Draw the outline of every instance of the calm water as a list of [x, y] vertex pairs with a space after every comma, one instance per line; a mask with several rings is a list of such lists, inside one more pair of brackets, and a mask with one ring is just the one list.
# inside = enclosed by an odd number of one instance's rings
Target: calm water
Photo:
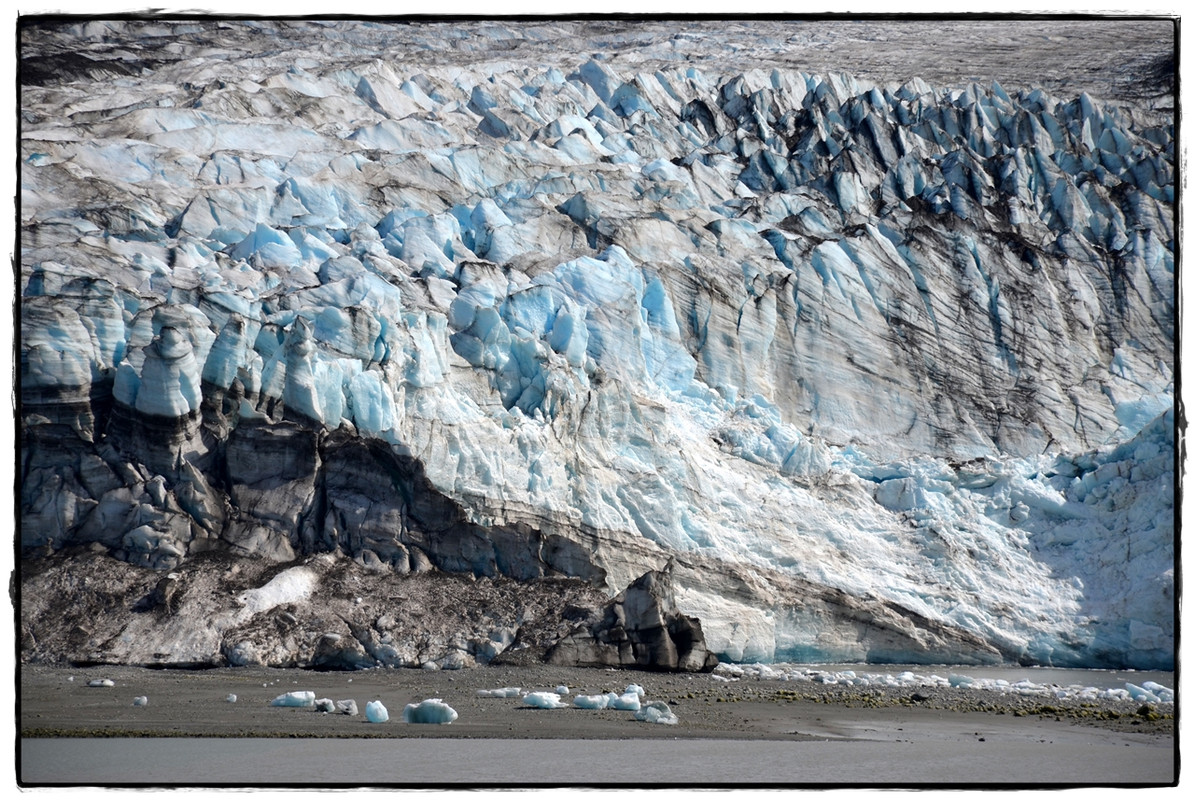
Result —
[[301, 785], [334, 784], [355, 786], [471, 784], [476, 785], [671, 785], [944, 784], [1166, 784], [1173, 777], [1174, 753], [1170, 747], [1097, 732], [1045, 743], [1031, 738], [990, 734], [987, 743], [961, 738], [917, 744], [906, 741], [817, 742], [650, 740], [419, 740], [37, 739], [21, 741], [22, 775], [26, 783], [177, 785]]

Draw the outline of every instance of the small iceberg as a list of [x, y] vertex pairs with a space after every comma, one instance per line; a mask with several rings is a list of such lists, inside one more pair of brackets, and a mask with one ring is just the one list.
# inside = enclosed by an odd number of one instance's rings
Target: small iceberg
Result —
[[458, 712], [438, 698], [431, 698], [416, 704], [409, 704], [404, 708], [403, 715], [404, 722], [418, 724], [450, 724], [458, 718]]
[[641, 709], [635, 712], [634, 718], [639, 721], [651, 723], [674, 725], [678, 724], [678, 718], [667, 704], [661, 701], [652, 701], [643, 706]]
[[316, 703], [316, 698], [314, 692], [308, 691], [293, 691], [278, 696], [271, 701], [270, 705], [276, 707], [314, 707]]
[[381, 701], [375, 700], [367, 703], [366, 708], [366, 717], [369, 722], [374, 723], [383, 723], [388, 721], [389, 717], [387, 709]]
[[566, 708], [567, 704], [561, 700], [561, 696], [553, 692], [532, 692], [524, 696], [524, 704], [532, 707], [548, 709]]

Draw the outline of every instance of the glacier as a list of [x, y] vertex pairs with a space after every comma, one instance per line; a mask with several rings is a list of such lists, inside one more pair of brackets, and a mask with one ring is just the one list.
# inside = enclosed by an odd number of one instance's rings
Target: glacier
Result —
[[[311, 600], [320, 582], [304, 560], [330, 553], [402, 581], [431, 572], [532, 583], [575, 578], [613, 597], [649, 571], [667, 570], [677, 610], [700, 620], [708, 650], [727, 662], [1000, 663], [1173, 669], [1175, 657], [1175, 144], [1172, 108], [986, 82], [935, 86], [685, 56], [678, 43], [708, 55], [757, 24], [757, 48], [783, 47], [790, 23], [695, 23], [692, 37], [636, 36], [616, 23], [163, 20], [35, 20], [20, 27], [19, 532], [23, 564], [93, 551], [151, 572], [185, 572], [213, 551], [284, 567], [234, 596], [212, 646], [187, 660], [258, 650], [217, 639], [221, 631]], [[52, 606], [23, 589], [24, 638]], [[573, 46], [519, 55], [536, 38]], [[495, 633], [487, 658], [517, 638]]]

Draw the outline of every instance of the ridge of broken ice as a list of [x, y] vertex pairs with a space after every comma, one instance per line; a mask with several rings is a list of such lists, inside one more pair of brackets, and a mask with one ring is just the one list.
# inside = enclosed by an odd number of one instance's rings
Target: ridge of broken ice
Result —
[[[727, 659], [944, 659], [1172, 667], [1174, 638], [1174, 131], [1087, 96], [1055, 98], [1037, 88], [894, 86], [784, 69], [719, 72], [712, 63], [635, 72], [594, 58], [569, 69], [494, 63], [415, 70], [353, 48], [314, 62], [232, 60], [208, 83], [167, 62], [146, 78], [23, 89], [28, 108], [76, 108], [67, 129], [51, 113], [22, 122], [21, 376], [23, 425], [32, 441], [53, 441], [64, 424], [86, 449], [69, 464], [32, 460], [22, 487], [22, 546], [30, 551], [98, 541], [130, 562], [171, 569], [210, 540], [281, 562], [315, 550], [367, 550], [401, 572], [423, 559], [445, 569], [481, 573], [602, 575], [611, 593], [676, 556], [677, 605], [701, 620], [710, 649]], [[285, 438], [305, 429], [377, 441], [419, 464], [422, 478], [479, 529], [524, 525], [583, 545], [511, 555], [495, 540], [436, 543], [411, 531], [391, 485], [358, 482], [324, 508], [321, 451]], [[806, 588], [847, 595], [870, 619], [918, 619], [915, 635], [859, 639], [851, 613], [829, 622]], [[249, 615], [304, 595], [301, 571], [238, 598]], [[152, 422], [168, 433], [146, 442], [130, 420]], [[265, 442], [293, 455], [272, 462]]]

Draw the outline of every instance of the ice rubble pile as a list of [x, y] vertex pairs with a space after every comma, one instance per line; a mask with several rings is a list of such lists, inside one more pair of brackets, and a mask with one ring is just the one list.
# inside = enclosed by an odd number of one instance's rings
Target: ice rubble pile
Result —
[[[679, 719], [667, 704], [661, 701], [645, 701], [645, 689], [637, 684], [629, 684], [622, 693], [610, 691], [600, 694], [578, 694], [573, 697], [572, 707], [576, 709], [631, 711], [635, 720], [644, 722], [673, 725], [678, 723]], [[477, 697], [522, 697], [522, 705], [545, 710], [569, 708], [569, 704], [561, 698], [567, 692], [553, 691], [532, 691], [524, 692], [513, 686], [501, 689], [478, 690]]]
[[1038, 682], [1025, 679], [1014, 681], [991, 677], [975, 677], [965, 674], [951, 673], [946, 677], [933, 673], [926, 674], [907, 670], [899, 673], [885, 672], [870, 672], [863, 669], [834, 670], [785, 664], [721, 664], [712, 676], [730, 681], [743, 680], [775, 680], [861, 687], [915, 688], [952, 687], [1008, 694], [1094, 701], [1101, 700], [1126, 700], [1169, 705], [1175, 702], [1174, 689], [1152, 681], [1144, 681], [1140, 686], [1126, 681], [1123, 687], [1100, 687], [1081, 684], [1061, 685], [1055, 682]]
[[569, 55], [542, 67], [492, 61], [415, 69], [347, 32], [333, 44], [283, 23], [257, 25], [258, 49], [207, 58], [202, 27], [129, 22], [66, 31], [98, 58], [107, 41], [172, 43], [139, 73], [101, 82], [82, 78], [22, 87], [21, 258], [22, 543], [28, 554], [93, 541], [131, 562], [167, 569], [210, 547], [283, 560], [312, 551], [339, 551], [398, 573], [433, 568], [525, 578], [564, 573], [604, 583], [613, 593], [673, 557], [680, 610], [701, 618], [710, 649], [727, 659], [880, 658], [1165, 666], [1173, 664], [1173, 532], [1174, 150], [1172, 126], [1093, 100], [990, 85], [938, 90], [916, 79], [896, 87], [778, 69], [737, 72]]

